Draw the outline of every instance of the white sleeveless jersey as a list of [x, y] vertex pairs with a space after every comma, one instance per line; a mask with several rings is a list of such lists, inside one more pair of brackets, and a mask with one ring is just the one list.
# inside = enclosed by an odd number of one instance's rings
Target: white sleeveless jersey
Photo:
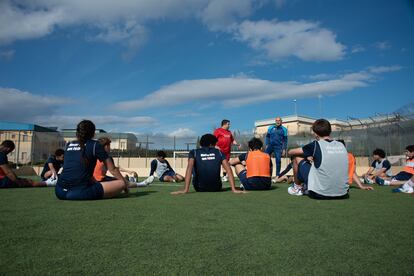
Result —
[[345, 195], [348, 191], [349, 187], [348, 182], [348, 157], [346, 149], [342, 143], [335, 141], [330, 142], [323, 140], [317, 141], [321, 150], [321, 163], [319, 168], [316, 168], [313, 162], [308, 177], [308, 189], [321, 195], [333, 197]]
[[[386, 159], [383, 159], [383, 160], [379, 162], [375, 162], [375, 170], [380, 170], [385, 167], [384, 166], [383, 164], [385, 160], [386, 162]], [[392, 176], [392, 172], [391, 168], [386, 171], [385, 172], [386, 175], [391, 177]]]
[[166, 162], [165, 163], [161, 162], [157, 159], [156, 158], [157, 164], [156, 173], [158, 177], [161, 177], [165, 172], [169, 170], [168, 166]]

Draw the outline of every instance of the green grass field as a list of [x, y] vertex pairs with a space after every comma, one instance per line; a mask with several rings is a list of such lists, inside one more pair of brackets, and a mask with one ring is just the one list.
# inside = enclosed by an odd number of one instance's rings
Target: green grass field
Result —
[[108, 274], [121, 275], [140, 274], [197, 275], [212, 274], [219, 275], [272, 274], [317, 275], [324, 274], [405, 275], [414, 274], [414, 244], [413, 240], [414, 218], [413, 213], [414, 197], [406, 194], [392, 194], [389, 187], [375, 187], [376, 191], [363, 191], [352, 188], [350, 200], [334, 201], [317, 201], [304, 197], [289, 196], [286, 191], [288, 185], [283, 184], [269, 191], [235, 195], [228, 191], [219, 193], [192, 193], [182, 196], [170, 196], [170, 192], [180, 188], [155, 182], [152, 186], [131, 191], [131, 197], [108, 200], [81, 202], [60, 201], [54, 197], [54, 188], [41, 188], [0, 190], [1, 226], [0, 275], [53, 274]]

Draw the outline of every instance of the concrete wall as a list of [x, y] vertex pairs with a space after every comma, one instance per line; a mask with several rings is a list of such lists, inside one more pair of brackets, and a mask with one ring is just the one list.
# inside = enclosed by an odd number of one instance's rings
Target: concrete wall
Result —
[[[150, 171], [150, 163], [154, 158], [119, 158], [115, 157], [114, 159], [115, 165], [125, 169], [132, 170], [137, 172], [139, 176], [148, 176]], [[176, 158], [175, 167], [173, 158], [168, 158], [171, 165], [177, 173], [184, 175], [187, 164], [187, 158]], [[366, 157], [356, 157], [357, 170], [357, 174], [360, 175], [364, 173], [368, 170], [369, 166], [369, 159]], [[403, 168], [400, 166], [393, 166], [392, 170], [394, 174], [398, 173]], [[35, 173], [39, 175], [43, 167], [44, 166], [33, 167]], [[282, 171], [287, 165], [288, 158], [282, 160]], [[273, 158], [273, 164], [275, 164], [275, 160]], [[292, 170], [289, 174], [293, 174]]]

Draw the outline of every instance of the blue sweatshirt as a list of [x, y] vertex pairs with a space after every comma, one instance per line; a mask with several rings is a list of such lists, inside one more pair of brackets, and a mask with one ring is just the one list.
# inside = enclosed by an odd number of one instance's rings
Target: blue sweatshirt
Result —
[[287, 149], [288, 141], [288, 132], [286, 127], [282, 126], [276, 126], [274, 125], [269, 127], [266, 136], [265, 144], [269, 146], [275, 148], [286, 150]]

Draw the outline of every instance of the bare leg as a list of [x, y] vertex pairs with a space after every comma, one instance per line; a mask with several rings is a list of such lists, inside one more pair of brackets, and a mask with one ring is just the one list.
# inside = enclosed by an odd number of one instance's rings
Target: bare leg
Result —
[[174, 178], [176, 181], [176, 182], [180, 182], [184, 181], [185, 178], [181, 175], [180, 174], [176, 174]]
[[34, 182], [33, 180], [21, 178], [18, 178], [16, 182], [18, 185], [18, 186], [23, 188], [26, 187], [45, 187], [47, 186], [45, 182]]
[[46, 179], [50, 178], [53, 174], [52, 171], [48, 170], [50, 171], [48, 171], [44, 174], [44, 178]]
[[124, 182], [123, 180], [115, 180], [111, 181], [101, 182], [102, 187], [103, 185], [104, 193], [104, 198], [112, 198], [117, 196], [118, 195], [125, 189]]
[[241, 165], [242, 164], [238, 164], [234, 166], [235, 168], [236, 175], [237, 175], [241, 174], [239, 173], [246, 169], [245, 166]]
[[301, 182], [298, 178], [298, 169], [299, 163], [304, 159], [300, 157], [295, 157], [293, 160], [293, 165], [294, 179], [294, 183], [299, 184], [300, 186]]
[[175, 178], [174, 180], [174, 177], [170, 176], [166, 175], [168, 176], [164, 176], [163, 181], [166, 182], [174, 182]]

